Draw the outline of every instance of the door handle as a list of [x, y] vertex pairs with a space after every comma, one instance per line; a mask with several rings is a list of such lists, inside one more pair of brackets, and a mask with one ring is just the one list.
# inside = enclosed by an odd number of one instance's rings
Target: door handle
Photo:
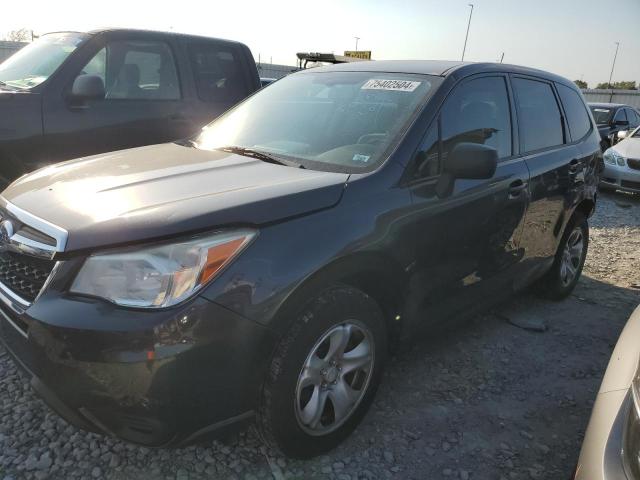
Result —
[[522, 191], [526, 189], [528, 184], [522, 180], [520, 179], [519, 179], [512, 182], [509, 187], [509, 197], [511, 198], [515, 198], [519, 196]]

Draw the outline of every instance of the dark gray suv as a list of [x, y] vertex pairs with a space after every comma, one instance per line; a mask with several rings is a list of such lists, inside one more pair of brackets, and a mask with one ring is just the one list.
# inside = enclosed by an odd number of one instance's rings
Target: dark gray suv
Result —
[[222, 115], [189, 141], [138, 148], [76, 160], [45, 168], [19, 179], [2, 193], [0, 215], [0, 337], [32, 378], [32, 384], [48, 403], [74, 424], [146, 445], [181, 445], [254, 419], [266, 441], [291, 456], [308, 457], [331, 449], [354, 429], [372, 402], [390, 346], [457, 315], [466, 315], [537, 282], [551, 298], [565, 298], [578, 282], [588, 247], [588, 219], [595, 207], [598, 176], [602, 163], [598, 131], [581, 95], [571, 81], [548, 73], [510, 65], [415, 61], [377, 61], [306, 70], [281, 79]]

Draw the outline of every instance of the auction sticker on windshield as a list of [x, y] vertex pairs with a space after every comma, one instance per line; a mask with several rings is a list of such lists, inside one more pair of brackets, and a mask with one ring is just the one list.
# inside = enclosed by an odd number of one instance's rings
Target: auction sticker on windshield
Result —
[[413, 92], [422, 82], [416, 81], [396, 80], [374, 79], [370, 79], [360, 88], [364, 90], [385, 90], [409, 92]]

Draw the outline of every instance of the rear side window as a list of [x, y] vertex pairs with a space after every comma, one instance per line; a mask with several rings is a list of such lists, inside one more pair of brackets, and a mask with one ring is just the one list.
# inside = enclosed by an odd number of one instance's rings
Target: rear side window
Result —
[[562, 118], [551, 84], [539, 81], [519, 78], [515, 78], [512, 83], [516, 96], [516, 101], [520, 128], [519, 130], [523, 151], [528, 152], [560, 145], [564, 142]]
[[249, 92], [249, 86], [244, 72], [242, 60], [236, 48], [230, 45], [211, 43], [196, 43], [188, 46], [190, 60], [195, 79], [198, 96], [202, 101], [232, 105], [247, 96]]
[[631, 109], [627, 109], [627, 116], [630, 126], [630, 127], [634, 128], [638, 126], [640, 123], [640, 119], [638, 116], [637, 112]]
[[558, 91], [567, 119], [571, 136], [574, 141], [582, 138], [591, 130], [591, 122], [585, 105], [583, 101], [576, 91], [561, 84], [556, 84]]
[[484, 144], [497, 149], [500, 159], [510, 156], [512, 152], [510, 111], [506, 84], [503, 77], [481, 77], [464, 83], [458, 87], [446, 101], [441, 113], [441, 125], [443, 156], [447, 154], [458, 143], [467, 142]]

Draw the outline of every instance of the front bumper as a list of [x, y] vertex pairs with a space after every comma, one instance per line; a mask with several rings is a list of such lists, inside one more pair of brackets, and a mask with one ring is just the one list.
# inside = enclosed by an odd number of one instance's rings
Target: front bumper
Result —
[[599, 394], [594, 405], [590, 422], [584, 439], [575, 480], [636, 480], [627, 478], [624, 466], [622, 453], [623, 449], [624, 430], [631, 405], [631, 398], [629, 392], [624, 390]]
[[640, 170], [631, 169], [627, 166], [622, 166], [606, 164], [603, 172], [601, 175], [600, 184], [604, 187], [615, 189], [632, 193], [640, 193]]
[[83, 429], [112, 435], [134, 443], [150, 446], [178, 445], [188, 443], [252, 419], [268, 358], [276, 339], [271, 331], [212, 302], [199, 298], [179, 308], [152, 312], [123, 309], [96, 299], [48, 298], [44, 297], [24, 312], [0, 303], [0, 340], [31, 378], [31, 384], [48, 405], [69, 422]]
[[640, 306], [632, 315], [620, 336], [612, 355], [593, 409], [582, 447], [577, 468], [576, 480], [631, 480], [626, 473], [625, 463], [627, 456], [624, 451], [625, 432], [633, 402], [630, 388], [638, 367], [638, 361], [640, 354]]

